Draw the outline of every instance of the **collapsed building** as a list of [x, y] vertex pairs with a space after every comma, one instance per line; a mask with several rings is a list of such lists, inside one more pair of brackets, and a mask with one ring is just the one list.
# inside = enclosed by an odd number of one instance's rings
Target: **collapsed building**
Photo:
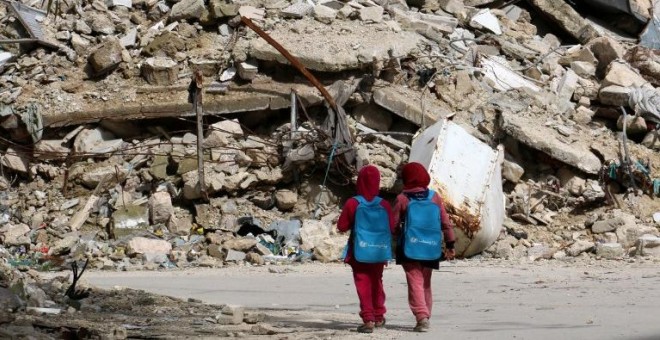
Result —
[[[0, 216], [1, 256], [14, 266], [59, 267], [62, 259], [90, 259], [90, 266], [103, 270], [201, 266], [215, 267], [237, 262], [262, 263], [310, 259], [336, 261], [347, 239], [333, 228], [342, 201], [351, 195], [357, 167], [374, 163], [382, 172], [381, 188], [385, 196], [398, 193], [397, 168], [410, 158], [413, 137], [436, 126], [457, 126], [469, 138], [492, 151], [502, 176], [480, 175], [467, 182], [479, 193], [492, 184], [504, 191], [503, 203], [487, 203], [504, 209], [477, 247], [462, 254], [511, 258], [620, 257], [658, 254], [658, 177], [659, 67], [657, 2], [632, 1], [630, 7], [612, 6], [599, 18], [619, 17], [613, 24], [590, 17], [587, 3], [573, 8], [568, 2], [532, 0], [514, 5], [499, 1], [254, 1], [194, 0], [170, 1], [111, 1], [55, 2], [45, 9], [35, 2], [4, 2], [0, 7], [0, 165]], [[481, 213], [467, 212], [451, 189], [444, 192], [454, 221], [465, 241], [486, 224]], [[438, 164], [437, 176], [450, 176], [458, 164]], [[436, 149], [428, 149], [420, 159], [445, 159]], [[472, 155], [458, 153], [452, 161], [470, 160]], [[468, 144], [453, 139], [455, 147]]]

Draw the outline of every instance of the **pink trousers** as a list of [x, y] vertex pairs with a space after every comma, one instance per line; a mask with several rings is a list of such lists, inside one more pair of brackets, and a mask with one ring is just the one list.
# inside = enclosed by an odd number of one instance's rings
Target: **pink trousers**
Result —
[[418, 262], [402, 263], [405, 272], [408, 286], [408, 300], [411, 311], [415, 316], [417, 321], [431, 317], [433, 303], [431, 287], [431, 278], [433, 269], [425, 267]]
[[360, 316], [364, 322], [368, 322], [373, 321], [378, 322], [382, 321], [386, 312], [385, 301], [386, 296], [383, 287], [382, 279], [384, 264], [366, 264], [353, 261], [351, 264], [355, 286], [360, 303]]

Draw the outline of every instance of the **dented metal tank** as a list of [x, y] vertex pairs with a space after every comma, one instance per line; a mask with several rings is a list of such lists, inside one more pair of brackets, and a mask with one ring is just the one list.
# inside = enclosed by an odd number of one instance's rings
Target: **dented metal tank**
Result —
[[428, 170], [431, 176], [431, 188], [437, 191], [442, 196], [453, 223], [456, 236], [456, 252], [458, 257], [469, 257], [481, 252], [494, 243], [501, 231], [505, 214], [501, 174], [501, 167], [504, 155], [502, 146], [495, 150], [471, 135], [457, 124], [444, 119], [427, 128], [414, 139], [409, 160], [423, 164]]

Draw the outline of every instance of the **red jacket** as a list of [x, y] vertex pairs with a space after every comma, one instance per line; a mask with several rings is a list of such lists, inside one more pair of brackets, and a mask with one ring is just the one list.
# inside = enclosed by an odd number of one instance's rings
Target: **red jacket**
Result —
[[[377, 168], [373, 166], [366, 166], [361, 169], [356, 183], [357, 189], [357, 194], [362, 196], [369, 202], [379, 195], [380, 174]], [[346, 201], [343, 207], [337, 223], [337, 227], [340, 232], [346, 232], [350, 230], [354, 227], [355, 219], [355, 214], [359, 203], [355, 198], [351, 198]], [[388, 212], [390, 232], [394, 233], [395, 222], [390, 204], [383, 199], [380, 204]], [[349, 248], [344, 262], [351, 263], [355, 261], [352, 255], [352, 244], [349, 243]]]

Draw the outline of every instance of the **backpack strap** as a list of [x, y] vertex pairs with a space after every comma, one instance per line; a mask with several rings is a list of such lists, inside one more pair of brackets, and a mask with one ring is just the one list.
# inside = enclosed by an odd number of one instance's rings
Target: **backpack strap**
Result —
[[354, 199], [358, 201], [359, 204], [363, 204], [367, 203], [366, 199], [362, 196], [361, 195], [357, 195], [353, 197]]
[[353, 198], [357, 200], [359, 204], [364, 204], [373, 205], [380, 204], [380, 203], [382, 200], [382, 198], [378, 196], [377, 196], [371, 201], [370, 202], [365, 199], [362, 195], [357, 195], [353, 197]]
[[433, 197], [435, 193], [433, 190], [429, 189], [428, 192], [427, 200], [428, 198], [428, 200], [432, 200]]

